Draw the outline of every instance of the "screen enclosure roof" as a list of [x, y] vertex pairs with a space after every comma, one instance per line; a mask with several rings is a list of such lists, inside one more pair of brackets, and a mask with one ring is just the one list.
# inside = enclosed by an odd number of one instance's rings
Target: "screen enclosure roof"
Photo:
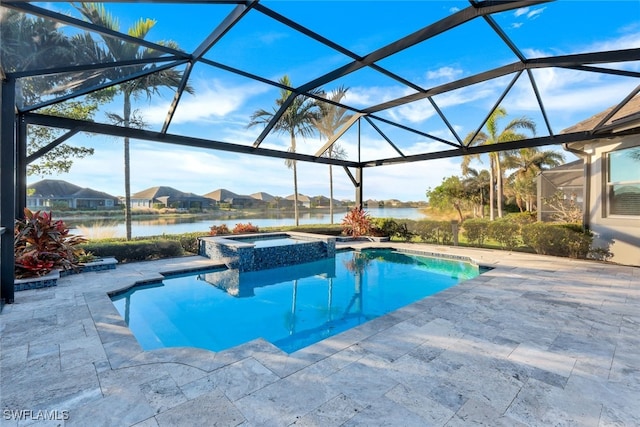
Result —
[[[94, 9], [96, 17], [81, 13], [81, 3], [5, 1], [1, 6], [3, 31], [15, 31], [11, 43], [2, 43], [2, 75], [16, 84], [16, 112], [29, 125], [68, 129], [63, 139], [86, 132], [250, 154], [355, 167], [365, 167], [481, 153], [496, 150], [561, 144], [607, 137], [615, 131], [610, 124], [626, 113], [625, 107], [640, 91], [640, 1], [208, 1], [106, 2]], [[286, 131], [287, 109], [313, 99], [327, 111], [338, 112], [342, 120], [327, 133], [299, 136], [295, 152], [290, 149], [290, 136]], [[528, 117], [536, 123], [536, 133], [519, 140], [492, 146], [479, 146], [473, 141], [495, 109], [503, 108], [510, 118]], [[58, 108], [75, 101], [98, 97], [107, 99], [91, 122], [61, 117]], [[121, 111], [126, 87], [134, 91], [130, 107], [141, 124], [117, 122], [109, 111]], [[588, 128], [566, 132], [562, 131], [613, 106], [611, 112]], [[61, 47], [48, 37], [60, 33], [69, 38], [72, 54], [56, 51]], [[622, 133], [640, 133], [637, 120], [626, 120]], [[37, 37], [23, 27], [29, 19], [44, 28]], [[340, 156], [327, 155], [337, 143], [344, 148]], [[164, 84], [149, 89], [148, 81], [164, 77]], [[259, 122], [249, 126], [255, 111], [265, 111]]]

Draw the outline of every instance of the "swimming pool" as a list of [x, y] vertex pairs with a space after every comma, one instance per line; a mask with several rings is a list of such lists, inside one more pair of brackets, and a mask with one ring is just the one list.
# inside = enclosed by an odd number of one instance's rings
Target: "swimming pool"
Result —
[[335, 257], [313, 262], [261, 271], [247, 272], [225, 269], [168, 277], [161, 282], [138, 286], [111, 296], [112, 301], [144, 349], [188, 346], [220, 351], [260, 338], [267, 340], [286, 352], [290, 353], [383, 315], [480, 274], [480, 268], [468, 262], [423, 256], [386, 250], [340, 251]]

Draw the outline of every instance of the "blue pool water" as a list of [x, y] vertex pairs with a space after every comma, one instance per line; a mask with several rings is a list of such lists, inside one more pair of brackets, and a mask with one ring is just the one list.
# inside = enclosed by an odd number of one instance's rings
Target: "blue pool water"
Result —
[[368, 250], [360, 252], [349, 251], [337, 253], [335, 258], [287, 267], [243, 273], [227, 269], [170, 277], [160, 282], [135, 287], [125, 292], [112, 296], [112, 301], [144, 349], [187, 346], [219, 351], [245, 343], [258, 338], [264, 338], [285, 351], [290, 353], [385, 314], [480, 274], [479, 267], [465, 262], [419, 256], [387, 250]]

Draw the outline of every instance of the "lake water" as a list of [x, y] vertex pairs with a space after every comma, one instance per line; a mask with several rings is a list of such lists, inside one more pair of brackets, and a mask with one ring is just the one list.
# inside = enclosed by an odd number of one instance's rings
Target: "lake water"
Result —
[[[208, 232], [211, 226], [226, 224], [231, 230], [238, 223], [250, 223], [259, 227], [294, 226], [295, 222], [293, 213], [279, 213], [265, 212], [261, 217], [239, 217], [232, 213], [226, 216], [198, 217], [170, 217], [138, 220], [134, 218], [132, 222], [132, 236], [135, 237], [168, 234], [178, 234], [190, 232]], [[124, 237], [126, 233], [124, 220], [95, 219], [79, 220], [64, 220], [70, 226], [72, 234], [80, 234], [88, 238], [113, 237]], [[372, 217], [420, 220], [427, 218], [419, 208], [367, 208], [366, 210]], [[300, 213], [300, 225], [313, 224], [330, 224], [330, 213]], [[345, 211], [334, 212], [334, 223], [339, 224], [345, 215]]]

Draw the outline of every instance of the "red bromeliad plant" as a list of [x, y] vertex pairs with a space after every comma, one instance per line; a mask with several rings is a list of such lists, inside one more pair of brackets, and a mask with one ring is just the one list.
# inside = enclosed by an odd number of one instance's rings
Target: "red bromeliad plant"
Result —
[[246, 224], [240, 223], [239, 223], [233, 228], [232, 233], [235, 234], [255, 233], [259, 232], [259, 227], [255, 226], [250, 222]]
[[361, 208], [355, 207], [346, 214], [342, 221], [343, 234], [349, 235], [355, 238], [369, 234], [372, 228], [371, 220], [368, 213]]
[[84, 251], [76, 246], [87, 241], [84, 237], [69, 234], [69, 229], [62, 220], [52, 221], [51, 212], [47, 213], [39, 211], [33, 212], [26, 208], [24, 212], [25, 218], [16, 220], [14, 231], [14, 249], [16, 278], [38, 277], [49, 273], [54, 269], [75, 269], [78, 265], [78, 258]]

